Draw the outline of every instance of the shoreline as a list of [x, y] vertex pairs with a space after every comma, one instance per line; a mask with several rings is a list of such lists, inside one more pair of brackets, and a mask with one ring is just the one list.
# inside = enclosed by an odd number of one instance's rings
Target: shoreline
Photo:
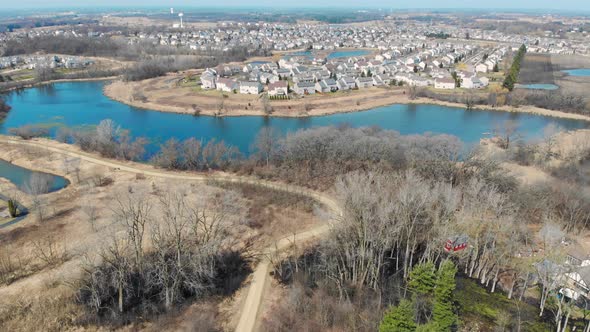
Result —
[[[234, 117], [247, 116], [260, 116], [292, 118], [300, 118], [331, 115], [336, 114], [368, 111], [377, 108], [401, 104], [410, 105], [432, 105], [459, 108], [465, 108], [464, 104], [448, 102], [427, 98], [410, 99], [404, 90], [383, 89], [391, 93], [379, 100], [358, 105], [350, 104], [339, 106], [322, 105], [322, 102], [331, 102], [346, 101], [346, 99], [363, 99], [367, 96], [362, 94], [341, 96], [321, 96], [310, 101], [320, 102], [311, 110], [304, 113], [293, 111], [289, 112], [281, 111], [276, 111], [270, 114], [266, 114], [261, 110], [243, 110], [229, 111], [219, 114], [217, 110], [209, 109], [201, 109], [197, 116]], [[167, 113], [188, 114], [194, 114], [194, 110], [186, 107], [159, 104], [152, 101], [142, 102], [132, 100], [131, 91], [137, 91], [129, 82], [116, 81], [103, 87], [103, 94], [110, 99], [140, 109]], [[590, 122], [590, 116], [546, 109], [527, 105], [521, 106], [517, 108], [508, 106], [493, 107], [484, 105], [473, 105], [472, 111], [490, 111], [527, 114]], [[291, 105], [305, 106], [307, 99], [299, 99]], [[271, 102], [272, 107], [280, 106], [285, 101]], [[380, 88], [372, 88], [374, 92]], [[125, 87], [129, 91], [122, 91]]]
[[116, 80], [116, 79], [120, 78], [120, 75], [116, 76], [101, 77], [87, 78], [76, 78], [68, 79], [66, 78], [32, 83], [28, 83], [22, 86], [17, 86], [9, 88], [5, 90], [0, 90], [0, 92], [8, 92], [20, 89], [25, 89], [30, 88], [56, 83], [79, 82], [102, 81]]

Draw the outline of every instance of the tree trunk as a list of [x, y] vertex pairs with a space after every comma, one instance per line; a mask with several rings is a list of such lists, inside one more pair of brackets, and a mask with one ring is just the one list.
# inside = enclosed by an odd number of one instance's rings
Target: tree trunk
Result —
[[[568, 310], [566, 315], [564, 325], [563, 323], [563, 328], [562, 332], [566, 332], [567, 327], [570, 314], [570, 311]], [[575, 331], [575, 326], [574, 329]]]
[[118, 302], [119, 312], [122, 313], [123, 311], [123, 289], [121, 281], [119, 284], [118, 291]]
[[523, 287], [523, 289], [519, 297], [519, 301], [522, 301], [526, 292], [528, 286], [528, 282], [530, 274], [528, 272], [527, 275], [526, 275]]
[[513, 294], [516, 283], [517, 277], [516, 272], [513, 276], [511, 284], [508, 295], [508, 299], [512, 299]]
[[496, 285], [498, 281], [499, 269], [500, 268], [497, 268], [494, 276], [491, 290], [491, 293], [494, 293], [495, 291]]

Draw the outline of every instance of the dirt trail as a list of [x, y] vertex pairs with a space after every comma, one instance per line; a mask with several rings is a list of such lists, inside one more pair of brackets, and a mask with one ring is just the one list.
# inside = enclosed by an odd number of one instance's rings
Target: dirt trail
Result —
[[[14, 137], [0, 136], [0, 143], [42, 148], [52, 152], [77, 158], [84, 161], [113, 168], [118, 170], [155, 177], [199, 181], [217, 181], [229, 183], [241, 183], [259, 186], [272, 189], [294, 193], [308, 197], [323, 205], [335, 216], [341, 216], [343, 212], [338, 203], [327, 194], [297, 186], [223, 173], [202, 174], [161, 171], [149, 166], [131, 162], [120, 162], [102, 158], [80, 151], [76, 151], [74, 147], [51, 141], [37, 139], [25, 141]], [[307, 231], [279, 239], [272, 245], [268, 247], [261, 252], [262, 259], [254, 271], [245, 302], [242, 307], [238, 324], [235, 332], [247, 332], [254, 331], [271, 266], [270, 257], [277, 253], [290, 247], [294, 241], [303, 242], [323, 235], [329, 231], [330, 225], [324, 224]]]

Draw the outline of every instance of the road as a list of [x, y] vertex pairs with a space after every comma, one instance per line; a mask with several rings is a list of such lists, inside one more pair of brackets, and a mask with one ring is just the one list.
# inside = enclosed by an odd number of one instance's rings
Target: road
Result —
[[[88, 162], [113, 168], [119, 171], [123, 171], [155, 177], [205, 182], [210, 180], [228, 183], [239, 183], [259, 186], [275, 190], [285, 191], [305, 196], [314, 200], [324, 206], [335, 216], [341, 216], [343, 212], [338, 203], [327, 194], [302, 187], [230, 174], [221, 173], [205, 174], [174, 172], [157, 170], [144, 165], [131, 162], [120, 162], [95, 156], [91, 154], [75, 150], [69, 146], [63, 145], [55, 146], [56, 142], [48, 142], [38, 139], [25, 141], [17, 138], [0, 136], [0, 142], [9, 144], [42, 148], [48, 151], [76, 158]], [[326, 234], [331, 227], [327, 224], [323, 224], [312, 229], [276, 240], [274, 244], [261, 251], [262, 258], [253, 273], [245, 302], [242, 307], [237, 327], [235, 332], [252, 332], [255, 328], [263, 297], [266, 283], [270, 273], [271, 265], [270, 259], [273, 255], [290, 247], [294, 241], [303, 242]]]

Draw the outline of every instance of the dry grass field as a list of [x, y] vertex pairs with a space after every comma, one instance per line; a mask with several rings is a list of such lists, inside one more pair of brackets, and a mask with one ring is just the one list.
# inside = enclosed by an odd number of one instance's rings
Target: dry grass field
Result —
[[[0, 257], [0, 330], [32, 331], [43, 325], [45, 331], [119, 329], [171, 330], [197, 330], [204, 326], [211, 326], [217, 330], [233, 330], [237, 322], [233, 321], [240, 309], [243, 293], [239, 288], [228, 296], [207, 297], [188, 305], [180, 304], [165, 314], [135, 318], [111, 326], [108, 317], [99, 320], [93, 319], [86, 306], [79, 301], [80, 282], [86, 268], [101, 261], [101, 253], [112, 240], [125, 238], [126, 227], [115, 217], [119, 200], [134, 197], [151, 203], [150, 225], [146, 228], [145, 249], [149, 251], [154, 246], [155, 232], [165, 220], [162, 198], [171, 192], [181, 192], [188, 204], [212, 215], [223, 213], [223, 222], [228, 232], [224, 243], [233, 250], [241, 251], [254, 265], [257, 258], [251, 254], [265, 247], [274, 239], [313, 227], [320, 219], [314, 215], [313, 201], [298, 196], [255, 187], [209, 184], [199, 181], [175, 180], [134, 173], [78, 160], [75, 168], [64, 166], [72, 162], [62, 155], [43, 149], [4, 144], [0, 148], [0, 158], [31, 169], [42, 169], [68, 178], [71, 184], [63, 190], [40, 196], [44, 216], [41, 220], [34, 210], [22, 221], [0, 230]], [[27, 207], [33, 206], [34, 197], [18, 190], [11, 183], [1, 182], [0, 190], [3, 194], [17, 197]], [[49, 145], [72, 150], [77, 148], [47, 140]], [[136, 164], [139, 169], [153, 170], [152, 166]], [[248, 273], [241, 276], [243, 284]]]

